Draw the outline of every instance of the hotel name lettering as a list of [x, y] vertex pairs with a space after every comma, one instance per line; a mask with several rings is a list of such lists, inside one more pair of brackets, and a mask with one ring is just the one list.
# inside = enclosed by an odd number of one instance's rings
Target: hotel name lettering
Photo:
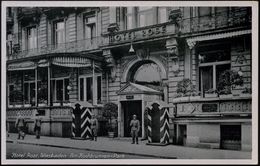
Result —
[[164, 25], [160, 27], [152, 27], [147, 29], [143, 29], [138, 31], [130, 31], [122, 33], [111, 35], [109, 37], [109, 42], [112, 43], [122, 42], [136, 39], [140, 39], [147, 38], [155, 36], [159, 36], [165, 34], [166, 32], [166, 25]]

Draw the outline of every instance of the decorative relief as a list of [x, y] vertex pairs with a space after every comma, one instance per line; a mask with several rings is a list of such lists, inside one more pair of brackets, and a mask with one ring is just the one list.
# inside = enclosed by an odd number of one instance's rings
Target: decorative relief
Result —
[[225, 101], [227, 102], [223, 102], [201, 103], [181, 103], [177, 104], [177, 115], [188, 115], [195, 114], [193, 115], [200, 114], [207, 114], [219, 112], [221, 113], [222, 112], [228, 113], [228, 112], [232, 113], [247, 112], [251, 112], [251, 101]]

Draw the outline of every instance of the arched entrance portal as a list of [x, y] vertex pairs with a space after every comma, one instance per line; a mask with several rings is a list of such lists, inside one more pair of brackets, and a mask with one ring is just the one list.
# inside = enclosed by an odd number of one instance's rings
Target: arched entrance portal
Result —
[[149, 101], [162, 100], [164, 95], [163, 96], [163, 91], [162, 82], [163, 76], [161, 68], [158, 64], [151, 60], [141, 60], [143, 61], [138, 61], [131, 66], [127, 71], [128, 71], [126, 78], [127, 84], [118, 91], [119, 99], [119, 122], [118, 126], [119, 126], [118, 130], [119, 136], [124, 137], [131, 137], [130, 133], [131, 129], [130, 124], [133, 114], [137, 114], [137, 119], [139, 119], [141, 126], [139, 133], [139, 136], [143, 138], [143, 139], [147, 138], [147, 117], [145, 111], [145, 107]]

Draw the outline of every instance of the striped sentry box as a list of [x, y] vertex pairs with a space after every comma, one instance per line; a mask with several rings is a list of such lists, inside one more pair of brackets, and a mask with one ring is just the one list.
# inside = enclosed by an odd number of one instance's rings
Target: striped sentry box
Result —
[[[75, 115], [73, 110], [72, 112], [72, 138], [77, 138], [75, 137], [82, 139], [86, 139], [91, 137], [91, 124], [90, 122], [92, 113], [90, 109], [86, 107], [80, 106], [80, 129], [78, 129], [76, 127], [76, 115]], [[75, 135], [77, 130], [79, 131], [80, 130], [80, 137]], [[75, 106], [72, 108], [75, 109]]]

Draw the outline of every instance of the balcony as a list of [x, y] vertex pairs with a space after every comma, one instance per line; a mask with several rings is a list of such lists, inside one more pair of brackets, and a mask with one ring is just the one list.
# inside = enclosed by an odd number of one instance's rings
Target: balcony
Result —
[[216, 12], [212, 15], [207, 15], [198, 17], [194, 17], [185, 19], [182, 19], [181, 24], [181, 28], [182, 33], [193, 33], [206, 31], [210, 30], [214, 30], [226, 28], [234, 28], [246, 26], [244, 27], [250, 27], [251, 25], [252, 17], [251, 13], [250, 8], [232, 8], [229, 10], [220, 12]]
[[[16, 47], [12, 48], [14, 49], [12, 54], [6, 59], [10, 60], [19, 59], [29, 57], [37, 56], [45, 54], [62, 53], [72, 53], [84, 51], [93, 50], [98, 49], [101, 44], [102, 46], [102, 38], [100, 37], [94, 37], [96, 38], [82, 40], [64, 43], [63, 43], [56, 45], [48, 45], [44, 47], [27, 50], [21, 50], [21, 46]], [[14, 37], [19, 35], [15, 34]]]
[[235, 116], [233, 115], [240, 116], [246, 116], [251, 115], [252, 111], [251, 106], [251, 97], [247, 96], [248, 97], [237, 97], [221, 98], [215, 97], [217, 98], [204, 98], [188, 97], [184, 99], [178, 98], [174, 99], [174, 105], [176, 106], [175, 117], [193, 117], [214, 116], [231, 116], [229, 115]]

